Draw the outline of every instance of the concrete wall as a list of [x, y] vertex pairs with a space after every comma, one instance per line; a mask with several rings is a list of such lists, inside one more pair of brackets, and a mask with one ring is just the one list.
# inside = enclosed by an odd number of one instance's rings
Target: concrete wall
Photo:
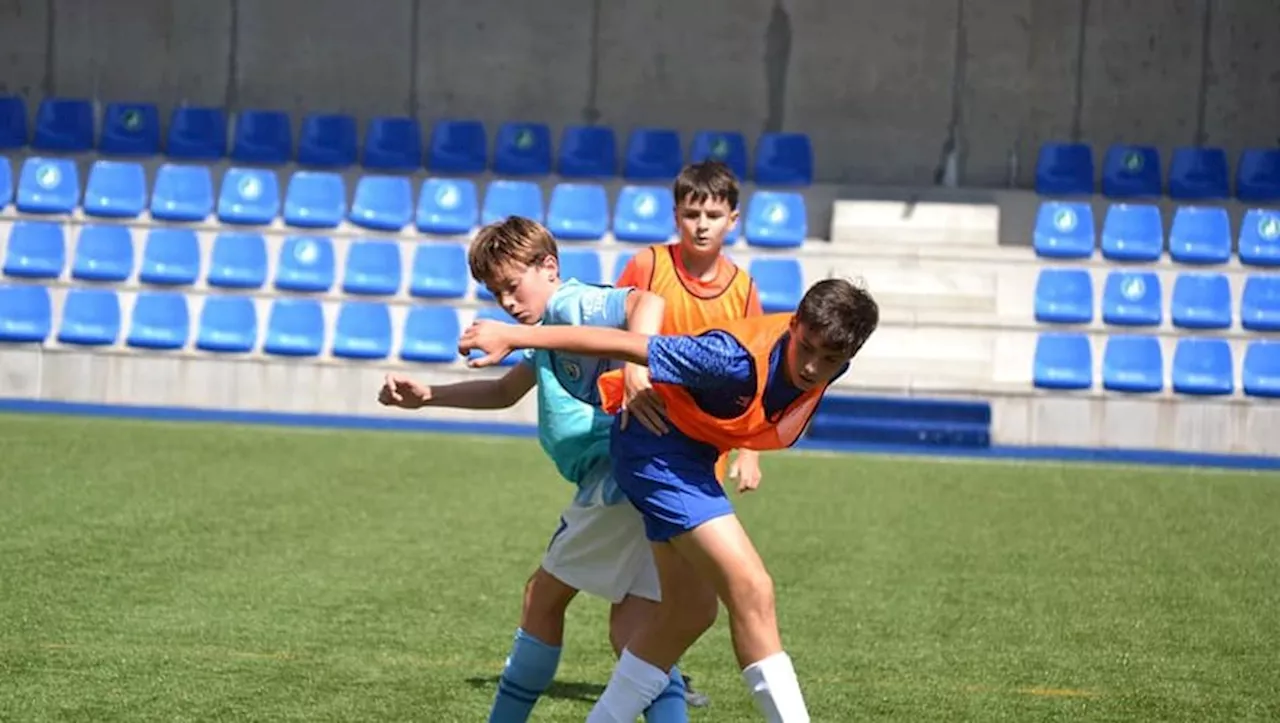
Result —
[[45, 93], [175, 103], [341, 110], [362, 115], [413, 113], [426, 121], [448, 116], [612, 124], [623, 129], [642, 124], [741, 129], [751, 137], [765, 129], [800, 130], [815, 138], [819, 180], [836, 183], [932, 184], [950, 138], [962, 156], [962, 181], [977, 186], [1004, 186], [1015, 150], [1022, 184], [1030, 180], [1037, 144], [1049, 138], [1081, 138], [1101, 145], [1120, 140], [1152, 142], [1166, 149], [1199, 141], [1226, 146], [1233, 155], [1245, 145], [1273, 145], [1280, 136], [1280, 5], [1271, 0], [704, 0], [652, 0], [630, 4], [595, 0], [132, 0], [0, 0], [0, 90], [36, 98]]

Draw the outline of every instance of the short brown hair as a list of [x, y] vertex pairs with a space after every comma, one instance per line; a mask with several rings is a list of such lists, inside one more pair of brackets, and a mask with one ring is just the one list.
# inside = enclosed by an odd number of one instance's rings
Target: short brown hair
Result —
[[708, 160], [686, 166], [677, 177], [673, 185], [673, 195], [676, 206], [687, 200], [697, 203], [707, 200], [722, 200], [728, 203], [731, 210], [737, 210], [739, 199], [739, 185], [731, 169], [721, 161]]
[[799, 305], [795, 315], [796, 320], [809, 331], [819, 336], [824, 347], [835, 350], [842, 350], [851, 358], [857, 353], [878, 326], [879, 314], [878, 305], [868, 292], [847, 280], [832, 278], [817, 282], [806, 292]]
[[558, 258], [558, 249], [554, 238], [548, 229], [536, 221], [521, 216], [511, 216], [503, 220], [486, 225], [478, 231], [470, 247], [468, 256], [472, 278], [481, 283], [488, 283], [508, 265], [532, 266], [543, 262], [547, 257]]

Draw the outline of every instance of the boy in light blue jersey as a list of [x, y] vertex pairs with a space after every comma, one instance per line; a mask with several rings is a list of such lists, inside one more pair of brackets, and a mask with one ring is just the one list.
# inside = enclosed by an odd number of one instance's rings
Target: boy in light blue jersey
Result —
[[[503, 672], [489, 720], [493, 723], [524, 722], [553, 679], [560, 657], [566, 608], [580, 590], [610, 600], [610, 639], [618, 654], [662, 599], [658, 577], [641, 516], [620, 491], [611, 473], [610, 431], [615, 419], [599, 409], [598, 376], [618, 364], [601, 358], [532, 349], [503, 377], [428, 387], [396, 374], [388, 376], [378, 398], [383, 405], [414, 409], [428, 405], [489, 410], [511, 407], [536, 385], [539, 442], [564, 478], [578, 487], [571, 504], [564, 510], [539, 567], [526, 585], [521, 622]], [[545, 228], [533, 221], [516, 216], [480, 229], [468, 255], [473, 278], [487, 286], [502, 307], [521, 324], [597, 326], [655, 334], [662, 325], [665, 304], [660, 296], [638, 289], [591, 286], [572, 279], [560, 282], [556, 242]], [[687, 721], [686, 687], [680, 672], [672, 667], [667, 688], [644, 713], [648, 723], [682, 723]]]

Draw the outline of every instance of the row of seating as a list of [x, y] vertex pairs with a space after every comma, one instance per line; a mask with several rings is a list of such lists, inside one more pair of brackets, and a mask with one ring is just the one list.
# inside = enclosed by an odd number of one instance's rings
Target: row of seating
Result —
[[[284, 111], [246, 109], [232, 115], [213, 107], [177, 107], [171, 112], [162, 150], [171, 158], [214, 161], [227, 157], [238, 163], [273, 165], [296, 161], [303, 165], [336, 168], [361, 164], [370, 169], [411, 172], [425, 167], [440, 174], [478, 174], [489, 170], [502, 175], [558, 175], [574, 178], [600, 178], [618, 176], [618, 141], [614, 129], [606, 126], [569, 126], [563, 129], [557, 149], [553, 149], [550, 126], [541, 122], [505, 122], [496, 130], [491, 154], [488, 129], [479, 120], [443, 120], [434, 124], [424, 149], [422, 123], [412, 117], [379, 117], [371, 120], [361, 143], [356, 118], [341, 114], [311, 114], [303, 119], [295, 148], [292, 120]], [[686, 156], [680, 132], [666, 128], [638, 128], [631, 131], [622, 155], [622, 177], [632, 180], [670, 180], [687, 161], [722, 160], [741, 178], [765, 185], [807, 185], [812, 182], [813, 162], [810, 139], [803, 133], [763, 133], [756, 141], [753, 164], [749, 163], [746, 138], [738, 131], [701, 130], [694, 134]], [[28, 133], [26, 104], [19, 96], [0, 97], [0, 149], [30, 146], [40, 152], [84, 153], [94, 150], [114, 156], [153, 156], [161, 153], [161, 132], [158, 107], [145, 103], [108, 103], [98, 135], [94, 103], [85, 99], [47, 98], [38, 104], [33, 133]]]
[[[1104, 390], [1135, 394], [1159, 393], [1169, 387], [1177, 394], [1204, 396], [1232, 395], [1237, 389], [1232, 348], [1227, 339], [1184, 337], [1177, 341], [1169, 368], [1169, 381], [1166, 385], [1166, 366], [1162, 346], [1156, 337], [1141, 335], [1114, 335], [1107, 338], [1102, 353], [1101, 386]], [[1034, 354], [1033, 382], [1036, 387], [1049, 390], [1087, 390], [1095, 388], [1094, 351], [1089, 336], [1077, 333], [1046, 332], [1038, 338]], [[1240, 388], [1249, 396], [1280, 398], [1280, 341], [1253, 341], [1247, 346], [1243, 360]]]
[[[1235, 169], [1235, 190], [1231, 189], [1231, 169], [1225, 150], [1215, 147], [1186, 147], [1174, 149], [1166, 178], [1163, 173], [1160, 153], [1155, 147], [1143, 145], [1115, 144], [1107, 148], [1100, 173], [1102, 195], [1115, 199], [1159, 197], [1166, 194], [1171, 198], [1188, 201], [1237, 199], [1252, 203], [1268, 203], [1280, 201], [1280, 148], [1257, 148], [1242, 151]], [[1038, 154], [1035, 185], [1038, 194], [1051, 196], [1094, 195], [1098, 187], [1092, 147], [1083, 143], [1048, 142], [1042, 145]]]
[[1090, 259], [1100, 245], [1103, 259], [1120, 262], [1152, 262], [1160, 260], [1167, 249], [1170, 259], [1178, 263], [1201, 265], [1224, 264], [1232, 259], [1234, 245], [1241, 263], [1257, 266], [1280, 266], [1280, 209], [1250, 209], [1243, 216], [1238, 234], [1233, 234], [1230, 217], [1224, 207], [1180, 206], [1175, 210], [1166, 244], [1163, 214], [1158, 206], [1150, 204], [1110, 204], [1103, 221], [1100, 242], [1092, 206], [1087, 203], [1047, 201], [1039, 205], [1033, 235], [1033, 245], [1038, 257], [1059, 259]]

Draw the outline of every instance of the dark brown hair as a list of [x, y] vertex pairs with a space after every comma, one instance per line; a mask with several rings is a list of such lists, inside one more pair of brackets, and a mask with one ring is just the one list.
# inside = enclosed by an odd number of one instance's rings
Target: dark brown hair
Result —
[[518, 216], [511, 216], [503, 220], [486, 225], [478, 231], [470, 247], [468, 256], [470, 269], [473, 278], [483, 284], [488, 284], [505, 268], [512, 265], [527, 267], [539, 264], [548, 257], [558, 258], [558, 249], [554, 238], [548, 229], [536, 221]]
[[808, 331], [817, 335], [822, 340], [822, 346], [834, 350], [842, 350], [851, 358], [858, 352], [878, 326], [879, 316], [878, 305], [867, 291], [844, 279], [825, 279], [814, 284], [802, 298], [795, 315], [796, 320]]
[[685, 166], [680, 173], [673, 184], [673, 195], [676, 206], [687, 200], [697, 203], [707, 200], [722, 200], [728, 203], [731, 210], [737, 210], [739, 199], [739, 185], [731, 169], [720, 161], [709, 160]]

